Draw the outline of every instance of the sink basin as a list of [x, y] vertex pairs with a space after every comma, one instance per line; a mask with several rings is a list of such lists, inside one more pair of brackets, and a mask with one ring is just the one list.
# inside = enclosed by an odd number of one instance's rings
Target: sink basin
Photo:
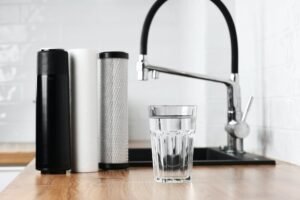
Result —
[[[240, 153], [232, 154], [226, 153], [218, 148], [210, 147], [206, 148], [194, 148], [194, 159], [193, 164], [194, 166], [201, 165], [247, 165], [251, 164], [258, 165], [275, 165], [276, 163], [275, 161], [261, 156], [249, 153], [245, 153], [241, 154]], [[150, 148], [133, 148], [129, 150], [129, 165], [133, 167], [138, 166], [152, 166], [152, 154]]]

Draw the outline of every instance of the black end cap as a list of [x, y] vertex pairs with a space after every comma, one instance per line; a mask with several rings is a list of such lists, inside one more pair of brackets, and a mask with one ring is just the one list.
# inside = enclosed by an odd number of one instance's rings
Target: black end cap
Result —
[[129, 165], [128, 163], [116, 163], [118, 164], [114, 163], [99, 163], [99, 169], [106, 170], [113, 170], [126, 169], [130, 166]]
[[129, 54], [125, 52], [119, 51], [111, 51], [109, 52], [102, 52], [99, 54], [99, 58], [101, 59], [110, 58], [118, 58], [129, 59]]
[[68, 52], [62, 49], [43, 49], [38, 52], [38, 56], [37, 63], [38, 67], [37, 71], [39, 75], [42, 74], [46, 75], [57, 74], [68, 74]]
[[66, 174], [66, 171], [64, 170], [55, 170], [43, 169], [42, 171], [41, 169], [41, 174], [45, 175], [48, 174]]

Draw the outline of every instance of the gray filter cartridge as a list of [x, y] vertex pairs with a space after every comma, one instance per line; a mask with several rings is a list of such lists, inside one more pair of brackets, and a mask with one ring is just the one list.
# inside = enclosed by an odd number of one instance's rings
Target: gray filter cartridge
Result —
[[128, 54], [124, 52], [103, 52], [99, 54], [100, 60], [100, 86], [101, 94], [99, 98], [101, 110], [100, 113], [100, 133], [101, 161], [99, 164], [99, 168], [104, 169], [123, 169], [128, 167], [128, 93], [127, 95], [128, 80], [127, 76], [128, 72]]

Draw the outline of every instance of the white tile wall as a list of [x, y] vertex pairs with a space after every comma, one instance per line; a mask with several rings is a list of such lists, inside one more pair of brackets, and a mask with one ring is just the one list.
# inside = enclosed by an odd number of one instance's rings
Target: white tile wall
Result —
[[[34, 109], [36, 58], [36, 52], [43, 47], [59, 47], [68, 48], [81, 47], [94, 48], [100, 51], [115, 50], [122, 50], [130, 53], [129, 72], [129, 84], [130, 138], [135, 139], [148, 139], [147, 105], [152, 104], [196, 104], [198, 108], [198, 116], [197, 145], [213, 146], [227, 143], [224, 128], [226, 121], [226, 91], [223, 85], [214, 84], [162, 75], [160, 81], [136, 82], [135, 63], [138, 57], [140, 31], [146, 13], [154, 1], [146, 0], [91, 0], [87, 1], [53, 0], [0, 0], [0, 142], [11, 141], [34, 141]], [[249, 116], [252, 132], [245, 142], [246, 150], [299, 164], [300, 147], [297, 142], [300, 138], [300, 72], [299, 68], [300, 60], [300, 2], [296, 0], [245, 0], [241, 1], [223, 0], [236, 19], [240, 48], [240, 70], [243, 106], [250, 95], [254, 95], [255, 102]], [[149, 42], [149, 57], [152, 63], [164, 65], [186, 70], [228, 77], [230, 70], [230, 51], [228, 30], [222, 16], [211, 2], [200, 0], [191, 0], [187, 1], [169, 1], [159, 12], [153, 22]]]
[[[205, 145], [204, 122], [204, 84], [194, 80], [189, 80], [162, 75], [159, 81], [137, 82], [136, 77], [135, 64], [138, 58], [140, 34], [144, 17], [155, 0], [90, 0], [86, 1], [72, 0], [0, 0], [0, 142], [9, 142], [20, 141], [27, 142], [34, 141], [35, 129], [35, 110], [33, 102], [35, 95], [36, 63], [36, 53], [41, 47], [86, 48], [94, 48], [100, 51], [119, 50], [127, 51], [130, 55], [129, 68], [129, 103], [130, 123], [129, 131], [131, 139], [149, 139], [147, 106], [151, 104], [196, 104], [201, 117], [198, 117], [197, 145]], [[204, 41], [205, 15], [203, 1], [195, 0], [187, 1], [170, 1], [163, 6], [155, 18], [153, 22], [149, 40], [149, 58], [154, 63], [187, 70], [201, 72], [205, 71]]]
[[251, 136], [246, 140], [245, 144], [247, 150], [297, 164], [300, 164], [300, 104], [299, 93], [300, 87], [299, 83], [300, 47], [300, 2], [296, 0], [247, 0], [243, 1], [236, 1], [236, 15], [240, 46], [241, 80], [243, 95], [243, 99], [252, 94], [255, 96], [256, 100], [249, 117], [249, 121], [252, 127]]

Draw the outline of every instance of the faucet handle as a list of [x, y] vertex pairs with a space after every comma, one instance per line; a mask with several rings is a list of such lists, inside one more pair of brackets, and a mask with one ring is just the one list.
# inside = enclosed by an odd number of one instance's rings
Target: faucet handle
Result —
[[235, 131], [234, 132], [236, 137], [242, 139], [248, 136], [250, 132], [250, 130], [249, 126], [246, 122], [246, 119], [250, 109], [253, 102], [254, 97], [252, 96], [251, 96], [248, 102], [244, 113], [243, 112], [242, 120], [238, 123], [237, 123], [235, 127]]
[[248, 115], [250, 109], [253, 102], [254, 98], [255, 97], [251, 96], [250, 97], [245, 110], [243, 114], [242, 119], [242, 120], [240, 121], [245, 122]]

